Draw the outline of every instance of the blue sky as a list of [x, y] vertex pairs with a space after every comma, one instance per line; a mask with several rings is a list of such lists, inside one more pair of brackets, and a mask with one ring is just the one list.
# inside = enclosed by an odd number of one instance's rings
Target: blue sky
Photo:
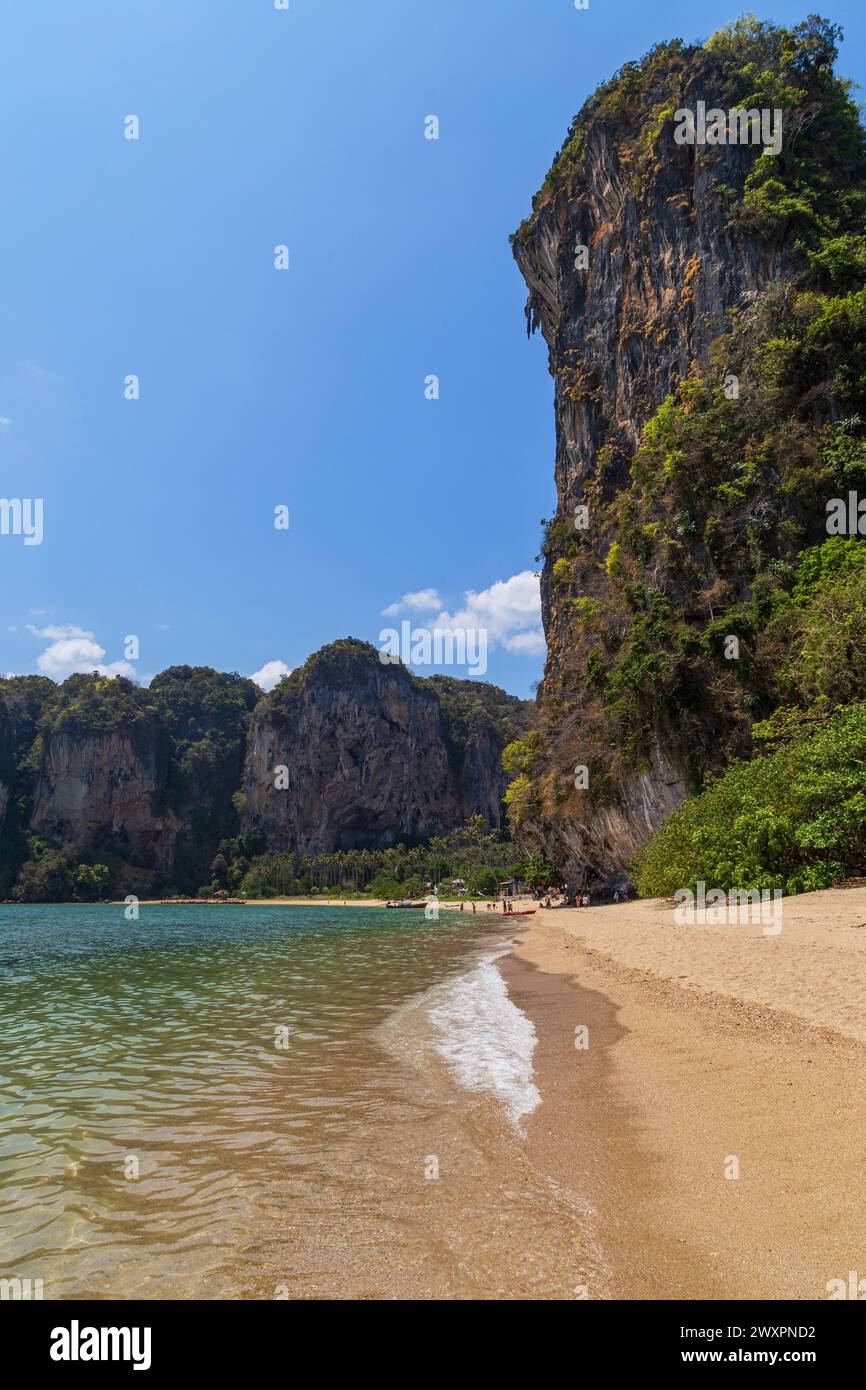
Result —
[[[125, 670], [124, 637], [138, 637], [140, 679], [180, 661], [250, 674], [275, 661], [294, 668], [323, 643], [348, 634], [375, 641], [401, 596], [435, 591], [398, 614], [426, 622], [442, 610], [490, 625], [489, 679], [525, 696], [543, 669], [532, 579], [541, 527], [554, 506], [552, 388], [543, 341], [524, 336], [524, 287], [507, 245], [580, 104], [598, 82], [663, 38], [702, 39], [739, 12], [734, 7], [591, 0], [588, 12], [565, 0], [292, 0], [286, 13], [267, 0], [40, 1], [5, 14], [0, 37], [0, 135], [4, 188], [0, 244], [0, 496], [45, 499], [43, 544], [0, 535], [0, 670], [61, 675], [76, 665]], [[820, 10], [846, 28], [839, 70], [863, 81], [864, 12], [848, 1]], [[758, 13], [786, 24], [803, 18], [812, 6], [782, 4]], [[290, 270], [274, 270], [274, 246], [289, 246]], [[124, 139], [124, 117], [140, 117], [140, 139]], [[140, 376], [140, 400], [124, 399], [124, 379]], [[440, 140], [424, 139], [425, 116], [440, 118]], [[289, 507], [289, 530], [274, 529], [274, 507]], [[424, 399], [427, 375], [440, 377], [440, 399]]]

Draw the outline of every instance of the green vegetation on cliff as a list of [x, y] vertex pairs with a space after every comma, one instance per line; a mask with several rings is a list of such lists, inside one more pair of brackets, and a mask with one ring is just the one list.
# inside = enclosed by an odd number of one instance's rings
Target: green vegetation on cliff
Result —
[[193, 891], [201, 881], [217, 840], [237, 832], [238, 816], [234, 800], [241, 781], [250, 716], [262, 693], [250, 679], [206, 669], [177, 665], [154, 677], [147, 693], [154, 702], [163, 740], [168, 742], [167, 769], [163, 784], [163, 804], [179, 810], [186, 825], [175, 847], [171, 881], [183, 891]]
[[47, 741], [121, 738], [153, 769], [158, 789], [150, 794], [150, 811], [175, 813], [183, 823], [176, 842], [170, 883], [160, 882], [146, 856], [132, 857], [133, 867], [151, 876], [141, 882], [148, 890], [169, 887], [194, 893], [209, 865], [218, 839], [237, 831], [237, 816], [232, 799], [240, 784], [250, 712], [262, 694], [250, 679], [207, 669], [177, 665], [156, 676], [148, 689], [120, 677], [73, 675], [59, 686], [44, 678], [19, 677], [0, 680], [0, 780], [11, 792], [0, 836], [0, 897], [12, 894], [28, 901], [63, 899], [88, 900], [110, 891], [130, 857], [120, 841], [107, 840], [86, 853], [31, 833], [29, 827], [44, 747]]
[[[312, 740], [329, 758], [340, 737], [368, 757], [371, 740], [381, 739], [381, 758], [393, 760], [395, 730], [424, 713], [423, 736], [455, 772], [445, 804], [441, 785], [432, 791], [407, 755], [401, 774], [418, 784], [418, 801], [444, 806], [433, 828], [447, 830], [477, 808], [483, 812], [483, 853], [477, 848], [478, 828], [458, 866], [506, 874], [523, 853], [490, 826], [498, 823], [504, 779], [499, 763], [500, 747], [527, 728], [532, 706], [490, 685], [442, 676], [420, 679], [401, 666], [385, 665], [370, 644], [346, 638], [324, 647], [266, 696], [250, 679], [198, 667], [174, 666], [155, 677], [148, 688], [96, 674], [72, 676], [61, 685], [34, 676], [0, 680], [0, 899], [88, 901], [112, 895], [195, 895], [200, 891], [272, 893], [337, 883], [347, 891], [368, 889], [372, 877], [396, 886], [429, 869], [430, 830], [405, 832], [386, 794], [369, 812], [382, 843], [408, 842], [371, 859], [347, 850], [343, 856], [299, 859], [301, 847], [290, 834], [261, 830], [246, 812], [245, 781], [253, 717], [272, 723], [296, 773], [299, 767], [297, 740]], [[327, 778], [343, 790], [346, 766], [337, 758], [321, 784], [310, 775], [285, 796], [308, 796], [315, 828], [327, 815]], [[366, 807], [359, 801], [357, 823], [348, 828], [363, 843]], [[336, 696], [326, 715], [323, 689]], [[270, 767], [257, 774], [271, 786]]]
[[637, 880], [641, 893], [663, 894], [701, 879], [721, 888], [779, 888], [788, 893], [825, 887], [837, 879], [863, 871], [866, 860], [866, 707], [861, 702], [866, 685], [866, 547], [860, 540], [832, 538], [802, 555], [790, 591], [775, 589], [766, 600], [759, 646], [766, 656], [766, 677], [776, 699], [772, 716], [752, 726], [751, 734], [760, 751], [749, 761], [738, 762], [670, 817], [639, 857]]
[[529, 721], [529, 703], [487, 682], [464, 680], [438, 674], [421, 678], [401, 665], [397, 667], [382, 663], [378, 650], [369, 643], [353, 638], [345, 638], [332, 642], [311, 655], [304, 664], [282, 680], [262, 699], [259, 714], [265, 716], [292, 717], [305, 686], [313, 679], [340, 689], [346, 687], [348, 671], [361, 669], [377, 677], [399, 670], [407, 684], [418, 690], [432, 690], [437, 697], [456, 756], [461, 760], [471, 740], [483, 729], [494, 730], [506, 743], [525, 729]]
[[39, 763], [38, 725], [43, 710], [55, 691], [54, 683], [45, 677], [23, 676], [0, 679], [0, 786], [6, 789], [7, 801], [5, 812], [0, 819], [0, 898], [8, 897], [28, 853], [27, 834], [32, 805], [33, 790]]
[[842, 280], [859, 266], [861, 277], [866, 244], [863, 234], [866, 193], [861, 181], [864, 169], [863, 135], [849, 81], [833, 74], [841, 28], [813, 14], [790, 29], [746, 15], [714, 34], [705, 44], [686, 44], [681, 39], [656, 44], [642, 60], [628, 63], [594, 91], [577, 115], [533, 203], [533, 213], [515, 235], [530, 235], [538, 210], [559, 196], [578, 197], [586, 174], [586, 140], [593, 124], [602, 123], [635, 149], [635, 191], [656, 156], [659, 137], [681, 105], [689, 83], [699, 76], [712, 86], [714, 105], [723, 108], [783, 110], [786, 136], [780, 156], [766, 159], [756, 146], [753, 166], [741, 191], [720, 184], [718, 194], [729, 201], [732, 216], [757, 235], [786, 237], [793, 231], [811, 266]]

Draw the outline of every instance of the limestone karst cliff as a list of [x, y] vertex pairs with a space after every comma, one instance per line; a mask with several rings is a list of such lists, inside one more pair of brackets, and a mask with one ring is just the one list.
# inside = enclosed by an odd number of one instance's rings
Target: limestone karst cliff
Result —
[[[383, 665], [372, 646], [348, 639], [324, 648], [268, 696], [245, 678], [194, 667], [170, 667], [143, 689], [126, 680], [79, 674], [58, 686], [40, 677], [0, 680], [0, 897], [37, 879], [40, 891], [64, 897], [69, 878], [57, 857], [109, 866], [112, 892], [194, 892], [210, 878], [210, 865], [221, 841], [244, 831], [261, 831], [268, 851], [319, 854], [335, 849], [383, 847], [447, 832], [475, 814], [497, 828], [503, 820], [502, 797], [507, 780], [501, 761], [502, 748], [527, 729], [532, 706], [484, 683], [440, 677], [417, 679], [401, 666]], [[285, 766], [288, 780], [277, 787], [274, 771]]]
[[[60, 686], [41, 681], [31, 726], [32, 743], [21, 750], [13, 789], [19, 833], [26, 854], [38, 856], [42, 845], [61, 847], [74, 858], [97, 859], [111, 866], [117, 888], [142, 893], [170, 885], [189, 891], [202, 882], [219, 839], [237, 830], [237, 815], [231, 799], [241, 782], [250, 713], [261, 693], [250, 680], [201, 668], [174, 667], [156, 676], [147, 690], [125, 680], [83, 675], [71, 677]], [[32, 677], [2, 682], [8, 700], [20, 699]]]
[[[793, 617], [786, 637], [782, 612], [793, 603], [804, 557], [825, 538], [825, 502], [855, 481], [863, 454], [863, 221], [866, 187], [863, 129], [846, 83], [833, 74], [838, 30], [814, 16], [791, 31], [746, 19], [699, 45], [661, 43], [639, 63], [630, 63], [583, 104], [526, 220], [512, 238], [513, 253], [528, 286], [527, 325], [545, 336], [554, 384], [556, 509], [543, 541], [542, 604], [549, 653], [539, 697], [539, 730], [525, 747], [509, 797], [514, 818], [529, 841], [569, 875], [589, 883], [614, 882], [627, 871], [635, 851], [681, 801], [730, 759], [754, 751], [753, 725], [796, 696], [781, 680], [797, 636]], [[780, 113], [782, 145], [776, 154], [755, 143], [678, 143], [676, 114], [702, 104], [727, 114], [740, 108]]]
[[161, 773], [158, 737], [135, 744], [129, 735], [119, 730], [103, 733], [92, 731], [47, 733], [42, 740], [41, 756], [29, 826], [36, 835], [83, 853], [103, 851], [129, 859], [131, 865], [158, 872], [171, 867], [182, 821], [176, 811], [155, 811], [154, 802], [161, 792]]
[[14, 773], [14, 763], [12, 759], [13, 743], [11, 721], [5, 708], [0, 707], [0, 834], [4, 825]]
[[507, 781], [500, 758], [504, 745], [527, 727], [529, 705], [489, 686], [444, 677], [416, 678], [402, 666], [382, 664], [374, 647], [347, 639], [322, 650], [260, 702], [252, 719], [246, 772], [243, 829], [261, 828], [271, 849], [311, 853], [390, 846], [401, 839], [420, 840], [454, 827], [477, 813], [492, 827], [502, 822], [502, 798]]

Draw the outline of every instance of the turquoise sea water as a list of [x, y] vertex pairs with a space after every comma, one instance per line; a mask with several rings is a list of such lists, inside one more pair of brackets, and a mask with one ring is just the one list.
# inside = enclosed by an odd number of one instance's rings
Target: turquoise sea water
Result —
[[[476, 1233], [462, 1214], [506, 1175], [510, 1143], [507, 1106], [526, 1058], [510, 1054], [508, 1003], [485, 961], [502, 941], [502, 925], [483, 917], [444, 913], [433, 923], [420, 912], [328, 907], [142, 906], [139, 922], [126, 922], [121, 906], [0, 906], [0, 1278], [42, 1279], [45, 1298], [496, 1295], [500, 1255], [486, 1215]], [[549, 1195], [526, 1180], [502, 1218], [514, 1222], [520, 1209], [537, 1225]], [[457, 1054], [451, 1067], [436, 1062], [436, 1028]], [[481, 995], [486, 1013], [477, 1037], [472, 1011]]]

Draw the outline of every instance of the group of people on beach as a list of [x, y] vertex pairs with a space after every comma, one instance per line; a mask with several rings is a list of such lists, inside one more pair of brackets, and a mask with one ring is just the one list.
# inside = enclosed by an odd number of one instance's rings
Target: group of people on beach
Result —
[[[549, 891], [543, 890], [538, 899], [539, 904], [543, 909], [548, 910], [553, 906], [587, 908], [592, 906], [591, 894], [587, 891], [570, 895], [567, 890], [558, 904], [551, 903], [551, 896]], [[487, 902], [485, 906], [487, 911], [495, 911], [500, 905], [503, 913], [508, 914], [514, 912], [514, 899], [504, 897], [495, 902]], [[621, 893], [618, 889], [613, 895], [613, 903], [627, 900], [628, 894], [624, 889]], [[478, 908], [474, 900], [469, 903], [474, 914]], [[459, 911], [464, 911], [465, 905], [462, 900], [459, 905]]]

